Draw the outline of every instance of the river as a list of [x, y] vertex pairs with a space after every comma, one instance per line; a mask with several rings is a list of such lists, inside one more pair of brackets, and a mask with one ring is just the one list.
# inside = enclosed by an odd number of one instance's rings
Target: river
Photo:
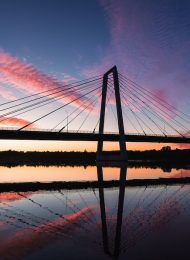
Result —
[[[98, 181], [99, 185], [97, 188], [79, 189], [71, 189], [24, 191], [9, 191], [0, 193], [0, 259], [92, 259], [157, 259], [189, 259], [189, 253], [190, 227], [189, 223], [190, 213], [190, 184], [158, 185], [125, 186], [124, 180], [141, 179], [174, 178], [181, 178], [190, 176], [190, 169], [171, 169], [167, 171], [160, 168], [152, 169], [148, 168], [106, 167], [97, 167], [93, 166], [85, 167], [24, 167], [0, 167], [0, 183], [43, 182], [62, 181], [66, 182], [79, 181]], [[104, 181], [115, 180], [120, 180], [118, 187], [104, 187]]]

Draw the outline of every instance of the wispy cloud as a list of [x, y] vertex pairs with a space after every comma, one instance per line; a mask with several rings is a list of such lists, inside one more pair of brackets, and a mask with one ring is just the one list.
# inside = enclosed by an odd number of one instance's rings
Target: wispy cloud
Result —
[[[17, 193], [11, 192], [3, 192], [5, 193], [0, 193], [0, 203], [4, 204], [2, 203], [7, 202], [11, 202], [21, 200], [24, 198], [22, 197]], [[25, 192], [23, 193], [25, 197], [29, 197], [31, 194], [35, 194], [30, 192], [29, 192]]]
[[[0, 50], [0, 83], [8, 84], [19, 89], [23, 90], [28, 93], [38, 93], [43, 91], [50, 90], [49, 94], [50, 93], [55, 93], [52, 89], [63, 90], [64, 92], [64, 85], [67, 85], [67, 89], [70, 86], [69, 82], [72, 78], [65, 77], [64, 84], [60, 82], [54, 78], [38, 70], [31, 65], [24, 62], [19, 59], [14, 57], [2, 50]], [[84, 97], [81, 97], [81, 93], [73, 88], [71, 93], [69, 91], [69, 95], [59, 99], [60, 102], [66, 103], [75, 99], [78, 99], [71, 104], [78, 106], [83, 105], [84, 101], [88, 104], [88, 100]], [[51, 95], [56, 99], [58, 94]], [[6, 95], [5, 91], [3, 95]]]
[[0, 255], [2, 258], [7, 257], [9, 258], [9, 254], [10, 248], [12, 249], [10, 253], [15, 259], [20, 259], [26, 257], [42, 248], [46, 247], [49, 244], [59, 238], [65, 236], [69, 238], [73, 231], [80, 222], [84, 217], [84, 215], [88, 217], [90, 212], [91, 208], [82, 208], [77, 212], [67, 215], [65, 215], [54, 220], [47, 222], [49, 223], [44, 223], [37, 225], [33, 229], [29, 229], [21, 231], [16, 232], [8, 238], [3, 241], [1, 245], [0, 251]]
[[[20, 126], [20, 127], [30, 124], [31, 122], [27, 120], [21, 118], [11, 117], [6, 117], [0, 116], [0, 126], [13, 126], [15, 127]], [[35, 128], [36, 126], [35, 124], [31, 124], [30, 126], [31, 128]]]
[[10, 100], [15, 100], [16, 98], [14, 94], [9, 90], [2, 86], [0, 86], [0, 97]]
[[177, 144], [177, 146], [181, 149], [190, 149], [190, 144], [187, 144], [183, 143], [181, 144]]
[[[95, 63], [83, 69], [82, 72], [85, 76], [97, 73], [103, 73], [115, 64], [118, 66], [119, 71], [144, 87], [148, 87], [154, 97], [160, 96], [164, 100], [170, 103], [174, 106], [173, 110], [177, 109], [187, 96], [183, 94], [188, 92], [190, 80], [189, 73], [189, 61], [187, 64], [187, 58], [189, 55], [189, 41], [178, 36], [174, 33], [175, 29], [180, 30], [184, 33], [184, 23], [187, 29], [189, 25], [189, 20], [182, 16], [181, 20], [177, 22], [175, 16], [175, 11], [169, 2], [162, 5], [154, 2], [150, 4], [142, 3], [137, 1], [113, 0], [99, 0], [100, 5], [104, 12], [109, 27], [110, 41], [109, 45], [104, 47], [105, 56]], [[175, 113], [171, 112], [170, 116], [173, 117]], [[156, 12], [157, 8], [159, 8], [159, 13]], [[181, 99], [176, 99], [177, 95]], [[175, 22], [177, 27], [175, 27]]]

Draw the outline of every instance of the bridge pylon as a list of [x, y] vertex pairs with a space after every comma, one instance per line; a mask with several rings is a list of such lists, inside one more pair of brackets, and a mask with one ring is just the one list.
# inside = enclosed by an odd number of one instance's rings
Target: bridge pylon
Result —
[[[97, 161], [126, 161], [127, 159], [126, 143], [124, 127], [122, 110], [120, 94], [120, 88], [117, 67], [115, 66], [105, 73], [103, 77], [102, 92], [102, 96], [100, 113], [99, 134], [99, 138], [97, 146], [97, 153], [96, 157]], [[105, 113], [106, 101], [108, 82], [108, 78], [111, 73], [113, 77], [114, 88], [116, 105], [117, 117], [117, 118], [119, 133], [119, 141], [120, 153], [117, 157], [116, 155], [112, 156], [105, 155], [103, 152], [103, 141], [104, 129]]]

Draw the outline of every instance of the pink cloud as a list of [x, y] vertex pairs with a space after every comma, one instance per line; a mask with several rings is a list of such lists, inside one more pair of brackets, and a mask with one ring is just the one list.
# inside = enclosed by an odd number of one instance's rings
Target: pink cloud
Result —
[[151, 101], [152, 103], [151, 105], [158, 114], [165, 119], [170, 120], [175, 117], [176, 109], [176, 107], [172, 105], [173, 106], [170, 106], [166, 103], [168, 103], [168, 99], [165, 91], [163, 90], [150, 90], [151, 94], [153, 98]]
[[91, 208], [83, 208], [75, 213], [63, 216], [56, 219], [47, 223], [41, 224], [32, 229], [23, 230], [16, 232], [8, 238], [4, 240], [1, 244], [0, 251], [0, 255], [2, 258], [7, 257], [9, 258], [9, 253], [16, 259], [20, 259], [28, 256], [38, 250], [45, 247], [61, 237], [66, 237], [71, 234], [77, 225], [73, 224], [80, 224], [81, 219], [83, 219], [85, 215], [90, 217], [90, 212]]
[[[29, 93], [38, 93], [43, 91], [50, 90], [49, 94], [50, 93], [55, 93], [52, 89], [63, 90], [65, 86], [54, 78], [38, 70], [31, 65], [24, 62], [14, 57], [0, 49], [0, 83], [8, 84], [12, 86], [25, 91]], [[87, 97], [81, 97], [81, 93], [73, 88], [72, 88], [66, 96], [62, 98], [59, 98], [59, 101], [66, 103], [76, 99], [72, 104], [76, 106], [82, 105], [84, 102], [88, 103]], [[60, 94], [53, 94], [54, 97], [57, 98], [57, 95], [61, 95]], [[71, 79], [70, 76], [67, 82]], [[67, 83], [67, 89], [69, 87]], [[64, 83], [67, 81], [65, 79]]]
[[[171, 198], [166, 196], [161, 200], [155, 201], [155, 203], [150, 206], [148, 210], [147, 209], [146, 199], [144, 202], [142, 198], [142, 205], [139, 207], [135, 207], [124, 216], [123, 217], [123, 224], [126, 232], [122, 233], [122, 238], [123, 242], [122, 247], [127, 249], [134, 246], [141, 241], [145, 237], [151, 233], [149, 232], [154, 232], [163, 228], [169, 222], [173, 219], [179, 215], [177, 214], [181, 212], [183, 208], [177, 198]], [[108, 214], [109, 223], [113, 225], [116, 220], [116, 216], [112, 215], [110, 218]]]
[[117, 1], [108, 1], [102, 0], [104, 1], [100, 1], [100, 3], [102, 6], [108, 18], [110, 25], [111, 37], [112, 43], [116, 49], [120, 52], [121, 48], [121, 43], [123, 36], [124, 33], [127, 28], [128, 25], [125, 12], [125, 1], [121, 0]]
[[[0, 116], [0, 126], [24, 126], [30, 124], [28, 123], [32, 123], [30, 121], [20, 118], [10, 117], [6, 117]], [[35, 124], [31, 124], [30, 127], [35, 128], [36, 126]]]
[[0, 222], [0, 227], [1, 229], [4, 225], [4, 224], [1, 220]]
[[[110, 44], [106, 46], [104, 51], [105, 55], [99, 61], [82, 71], [88, 73], [98, 71], [102, 73], [109, 69], [115, 64], [118, 66], [118, 70], [125, 75], [144, 86], [149, 85], [153, 91], [158, 88], [163, 98], [173, 104], [176, 110], [178, 104], [180, 104], [182, 100], [176, 97], [181, 97], [188, 100], [188, 95], [184, 95], [184, 90], [187, 94], [189, 87], [189, 77], [188, 68], [185, 64], [184, 59], [189, 55], [189, 41], [183, 43], [181, 48], [181, 42], [178, 49], [177, 45], [175, 51], [168, 49], [166, 53], [160, 45], [162, 43], [169, 45], [170, 37], [167, 38], [165, 32], [167, 32], [168, 37], [172, 33], [167, 23], [168, 21], [163, 9], [165, 20], [160, 18], [150, 21], [151, 15], [145, 7], [146, 5], [140, 2], [134, 3], [131, 1], [119, 0], [115, 1], [109, 0], [99, 0], [100, 5], [104, 11], [105, 19], [109, 26], [110, 40]], [[152, 32], [152, 23], [156, 22], [158, 26], [154, 27], [154, 32]], [[173, 116], [171, 111], [169, 118]], [[154, 42], [156, 38], [159, 42]], [[166, 27], [166, 31], [162, 29]]]
[[[21, 200], [24, 198], [22, 197], [18, 194], [14, 192], [3, 192], [5, 193], [0, 193], [0, 203], [4, 204], [2, 203], [7, 202], [12, 202], [16, 201]], [[29, 197], [33, 194], [35, 193], [27, 192], [22, 193], [24, 194], [24, 196], [28, 198]]]
[[180, 170], [180, 172], [172, 176], [172, 178], [181, 178], [190, 177], [190, 171], [188, 170]]
[[184, 144], [186, 143], [182, 144], [184, 143], [180, 144], [177, 144], [178, 148], [181, 149], [190, 149], [190, 144]]
[[90, 77], [96, 75], [101, 75], [103, 74], [108, 70], [114, 65], [113, 62], [112, 58], [110, 54], [105, 54], [105, 58], [104, 56], [103, 58], [100, 62], [93, 65], [85, 68], [81, 70], [81, 74], [85, 76], [86, 77]]
[[15, 100], [16, 98], [10, 90], [8, 90], [1, 86], [0, 89], [0, 97], [2, 97], [9, 100]]
[[69, 75], [65, 73], [62, 73], [63, 77], [64, 77], [62, 81], [64, 84], [68, 84], [68, 82], [75, 81], [77, 81], [77, 78], [72, 76], [73, 75]]
[[[167, 70], [163, 68], [169, 66], [171, 70], [171, 63], [169, 64], [163, 52], [157, 45], [153, 45], [150, 39], [143, 34], [144, 30], [146, 31], [145, 24], [148, 20], [140, 12], [139, 7], [142, 5], [132, 5], [123, 0], [114, 1], [104, 0], [98, 0], [103, 9], [109, 25], [110, 31], [110, 43], [105, 50], [105, 54], [104, 57], [94, 64], [82, 70], [82, 74], [87, 75], [91, 75], [95, 73], [104, 73], [109, 70], [115, 63], [118, 67], [119, 72], [124, 74], [138, 82], [147, 87], [147, 82], [150, 87], [150, 94], [156, 101], [151, 100], [156, 104], [157, 100], [160, 104], [157, 108], [154, 106], [155, 111], [161, 116], [161, 113], [165, 119], [169, 120], [175, 116], [175, 111], [177, 108], [177, 104], [173, 104], [174, 107], [167, 113], [161, 112], [158, 107], [159, 107], [166, 111], [166, 109], [162, 106], [165, 101], [169, 101], [170, 99], [168, 94], [171, 88], [173, 90], [176, 86], [168, 87], [172, 81], [167, 78]], [[138, 109], [133, 106], [131, 107], [135, 112], [139, 112], [143, 106], [142, 103], [138, 103], [139, 109]], [[164, 101], [160, 102], [160, 97]], [[163, 76], [165, 76], [165, 80], [163, 80]]]

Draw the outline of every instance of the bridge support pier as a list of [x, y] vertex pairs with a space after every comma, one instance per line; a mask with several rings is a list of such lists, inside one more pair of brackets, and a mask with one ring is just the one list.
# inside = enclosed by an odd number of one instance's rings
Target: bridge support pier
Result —
[[[121, 102], [119, 85], [119, 81], [117, 68], [115, 65], [114, 67], [104, 74], [103, 78], [102, 95], [101, 106], [100, 115], [99, 134], [99, 138], [97, 146], [97, 151], [96, 160], [99, 161], [126, 161], [127, 159], [126, 143], [125, 136], [123, 120], [122, 109]], [[103, 137], [104, 131], [105, 111], [106, 101], [107, 91], [108, 81], [108, 77], [111, 73], [113, 77], [116, 105], [117, 115], [119, 134], [119, 141], [120, 153], [117, 157], [117, 155], [111, 156], [105, 155], [103, 152], [103, 138], [101, 138], [101, 136]]]

